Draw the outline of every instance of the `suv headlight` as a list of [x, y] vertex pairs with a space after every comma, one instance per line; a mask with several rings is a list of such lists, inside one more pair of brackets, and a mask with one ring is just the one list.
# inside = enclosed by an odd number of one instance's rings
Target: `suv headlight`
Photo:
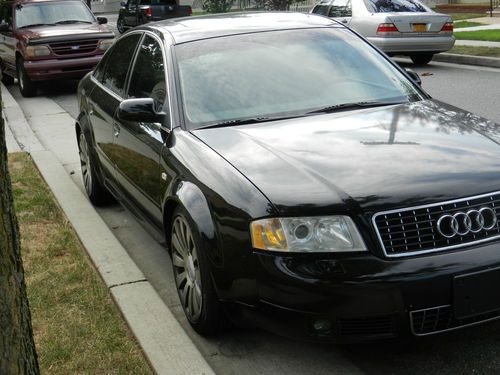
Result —
[[49, 50], [48, 46], [42, 45], [36, 45], [32, 46], [27, 46], [26, 49], [26, 54], [28, 57], [45, 56], [50, 55], [51, 53], [50, 48]]
[[318, 252], [343, 252], [366, 251], [367, 249], [354, 223], [350, 217], [346, 216], [327, 216], [323, 217], [304, 217], [274, 218], [262, 219], [251, 222], [250, 228], [253, 247], [257, 249], [287, 252], [303, 252], [307, 253]]
[[98, 49], [102, 51], [105, 51], [110, 48], [113, 44], [115, 40], [116, 39], [102, 39], [104, 40], [100, 40], [99, 44]]

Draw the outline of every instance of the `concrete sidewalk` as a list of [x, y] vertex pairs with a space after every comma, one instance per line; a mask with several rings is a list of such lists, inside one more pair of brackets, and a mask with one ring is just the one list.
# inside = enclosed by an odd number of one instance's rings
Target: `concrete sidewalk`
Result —
[[[159, 374], [214, 374], [214, 372], [141, 271], [136, 265], [84, 195], [70, 177], [70, 171], [75, 169], [75, 159], [78, 155], [77, 151], [76, 138], [71, 141], [56, 136], [59, 129], [75, 126], [73, 118], [54, 102], [45, 98], [32, 98], [32, 105], [38, 107], [38, 113], [30, 119], [26, 119], [22, 110], [5, 86], [1, 85], [4, 108], [3, 113], [6, 124], [6, 139], [9, 152], [22, 150], [29, 153], [55, 196], [61, 208], [72, 225], [133, 333], [137, 339], [152, 367]], [[46, 125], [46, 131], [33, 132], [32, 126], [29, 122], [46, 124], [50, 124], [50, 129]]]

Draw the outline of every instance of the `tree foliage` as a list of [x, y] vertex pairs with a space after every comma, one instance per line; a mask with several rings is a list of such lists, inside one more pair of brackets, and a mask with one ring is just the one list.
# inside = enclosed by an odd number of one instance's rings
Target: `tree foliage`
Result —
[[260, 9], [271, 11], [271, 10], [276, 11], [284, 11], [289, 10], [290, 5], [295, 1], [293, 0], [256, 0], [255, 2], [256, 6]]
[[227, 12], [232, 8], [234, 1], [235, 0], [203, 0], [202, 6], [203, 10], [204, 10], [210, 13], [223, 13]]
[[[39, 374], [39, 370], [31, 326], [31, 319], [25, 285], [24, 272], [20, 252], [19, 230], [13, 206], [11, 182], [7, 166], [7, 155], [3, 117], [0, 115], [0, 374], [4, 375], [33, 374]], [[2, 101], [0, 92], [0, 109]]]

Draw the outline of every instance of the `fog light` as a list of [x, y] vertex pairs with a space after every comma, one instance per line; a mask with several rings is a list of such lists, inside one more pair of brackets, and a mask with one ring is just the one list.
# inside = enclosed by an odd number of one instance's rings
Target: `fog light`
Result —
[[313, 325], [314, 330], [319, 333], [325, 333], [331, 330], [332, 326], [332, 324], [329, 320], [323, 319], [321, 319], [314, 322]]

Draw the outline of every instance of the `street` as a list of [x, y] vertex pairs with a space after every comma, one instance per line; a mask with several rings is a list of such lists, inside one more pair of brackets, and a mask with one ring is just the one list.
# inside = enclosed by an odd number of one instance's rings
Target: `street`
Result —
[[[500, 373], [500, 360], [497, 354], [500, 337], [500, 321], [448, 334], [412, 341], [400, 341], [352, 346], [317, 345], [290, 340], [250, 327], [234, 327], [220, 337], [208, 340], [200, 337], [189, 326], [179, 305], [169, 258], [163, 246], [155, 242], [137, 221], [135, 217], [117, 203], [111, 207], [98, 209], [99, 213], [141, 269], [187, 332], [216, 373], [221, 374], [343, 374], [422, 374]], [[401, 66], [412, 68], [421, 76], [423, 88], [435, 98], [468, 110], [500, 124], [499, 88], [500, 84], [500, 69], [469, 67], [440, 63], [432, 63], [425, 67], [414, 68], [411, 63], [401, 60]], [[39, 98], [50, 98], [75, 119], [78, 113], [76, 93], [77, 81], [42, 84], [37, 97], [26, 99], [21, 96], [16, 85], [8, 87], [22, 108], [28, 120], [36, 115]], [[78, 186], [84, 191], [78, 166], [73, 163], [66, 166]], [[73, 140], [76, 160], [78, 157], [73, 125], [69, 123], [63, 136]], [[45, 127], [51, 127], [50, 123], [32, 125], [36, 133], [41, 134]]]

